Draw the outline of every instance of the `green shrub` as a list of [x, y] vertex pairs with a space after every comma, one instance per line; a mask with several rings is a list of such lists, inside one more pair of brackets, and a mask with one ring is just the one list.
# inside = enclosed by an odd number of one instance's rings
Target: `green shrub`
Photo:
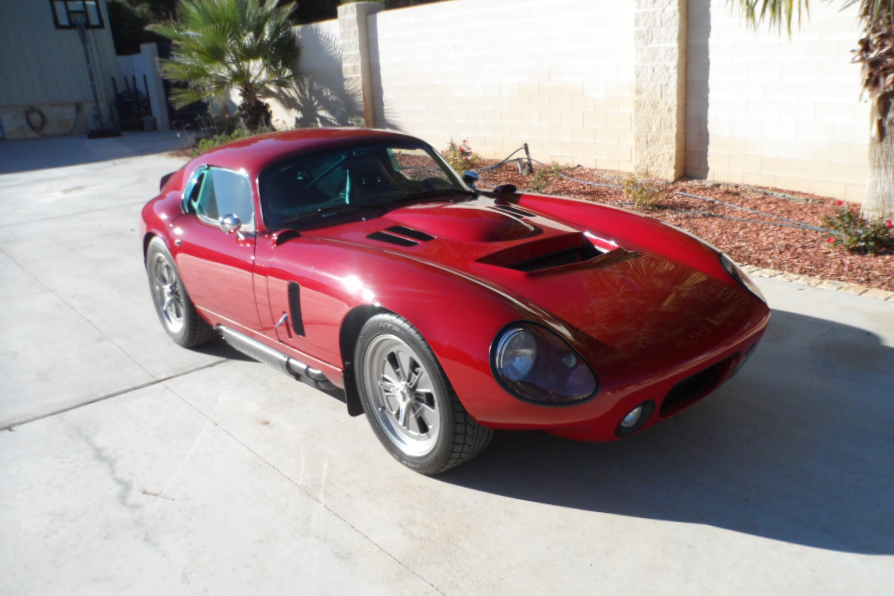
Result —
[[881, 248], [894, 246], [894, 236], [892, 236], [893, 220], [867, 220], [860, 215], [858, 207], [854, 205], [848, 206], [839, 200], [840, 208], [834, 216], [824, 216], [823, 221], [824, 225], [830, 228], [834, 235], [828, 238], [829, 243], [843, 247], [852, 252], [866, 254], [877, 254]]

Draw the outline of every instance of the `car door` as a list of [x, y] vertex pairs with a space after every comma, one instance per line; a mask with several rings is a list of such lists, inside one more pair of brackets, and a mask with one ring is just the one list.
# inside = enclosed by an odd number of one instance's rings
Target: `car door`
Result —
[[[223, 324], [257, 330], [260, 326], [252, 278], [256, 243], [255, 224], [255, 208], [251, 180], [244, 173], [223, 168], [202, 166], [193, 175], [187, 185], [184, 198], [184, 213], [175, 224], [178, 229], [176, 259], [181, 276], [193, 302], [216, 324]], [[228, 217], [231, 231], [224, 231], [221, 221]]]

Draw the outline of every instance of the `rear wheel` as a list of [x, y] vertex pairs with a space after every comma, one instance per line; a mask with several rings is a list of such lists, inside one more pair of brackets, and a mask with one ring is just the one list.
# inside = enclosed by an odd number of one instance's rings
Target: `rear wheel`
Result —
[[355, 358], [360, 397], [369, 422], [380, 441], [395, 458], [407, 467], [424, 474], [437, 474], [469, 460], [483, 450], [491, 440], [493, 431], [480, 425], [468, 414], [447, 380], [431, 349], [417, 330], [400, 316], [383, 314], [373, 317], [364, 325], [358, 340]]
[[148, 277], [154, 306], [165, 331], [176, 343], [184, 347], [193, 347], [209, 341], [216, 337], [212, 328], [197, 312], [184, 287], [173, 258], [162, 241], [156, 237], [151, 240], [147, 250], [146, 263]]

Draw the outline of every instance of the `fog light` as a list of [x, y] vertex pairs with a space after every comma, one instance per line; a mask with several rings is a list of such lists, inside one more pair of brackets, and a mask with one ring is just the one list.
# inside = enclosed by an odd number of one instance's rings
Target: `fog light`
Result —
[[655, 403], [651, 400], [641, 404], [634, 408], [626, 414], [619, 424], [616, 430], [616, 436], [621, 437], [631, 434], [643, 426], [648, 420], [655, 408]]
[[621, 421], [620, 426], [624, 428], [629, 428], [635, 426], [642, 416], [643, 410], [641, 405], [635, 408], [625, 416], [623, 420]]

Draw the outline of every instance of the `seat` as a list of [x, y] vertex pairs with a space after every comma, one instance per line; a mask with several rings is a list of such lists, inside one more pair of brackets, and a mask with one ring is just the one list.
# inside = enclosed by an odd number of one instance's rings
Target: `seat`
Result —
[[392, 194], [399, 189], [380, 161], [374, 157], [356, 158], [347, 165], [348, 175], [348, 202], [361, 204], [368, 203], [374, 203], [384, 195]]

